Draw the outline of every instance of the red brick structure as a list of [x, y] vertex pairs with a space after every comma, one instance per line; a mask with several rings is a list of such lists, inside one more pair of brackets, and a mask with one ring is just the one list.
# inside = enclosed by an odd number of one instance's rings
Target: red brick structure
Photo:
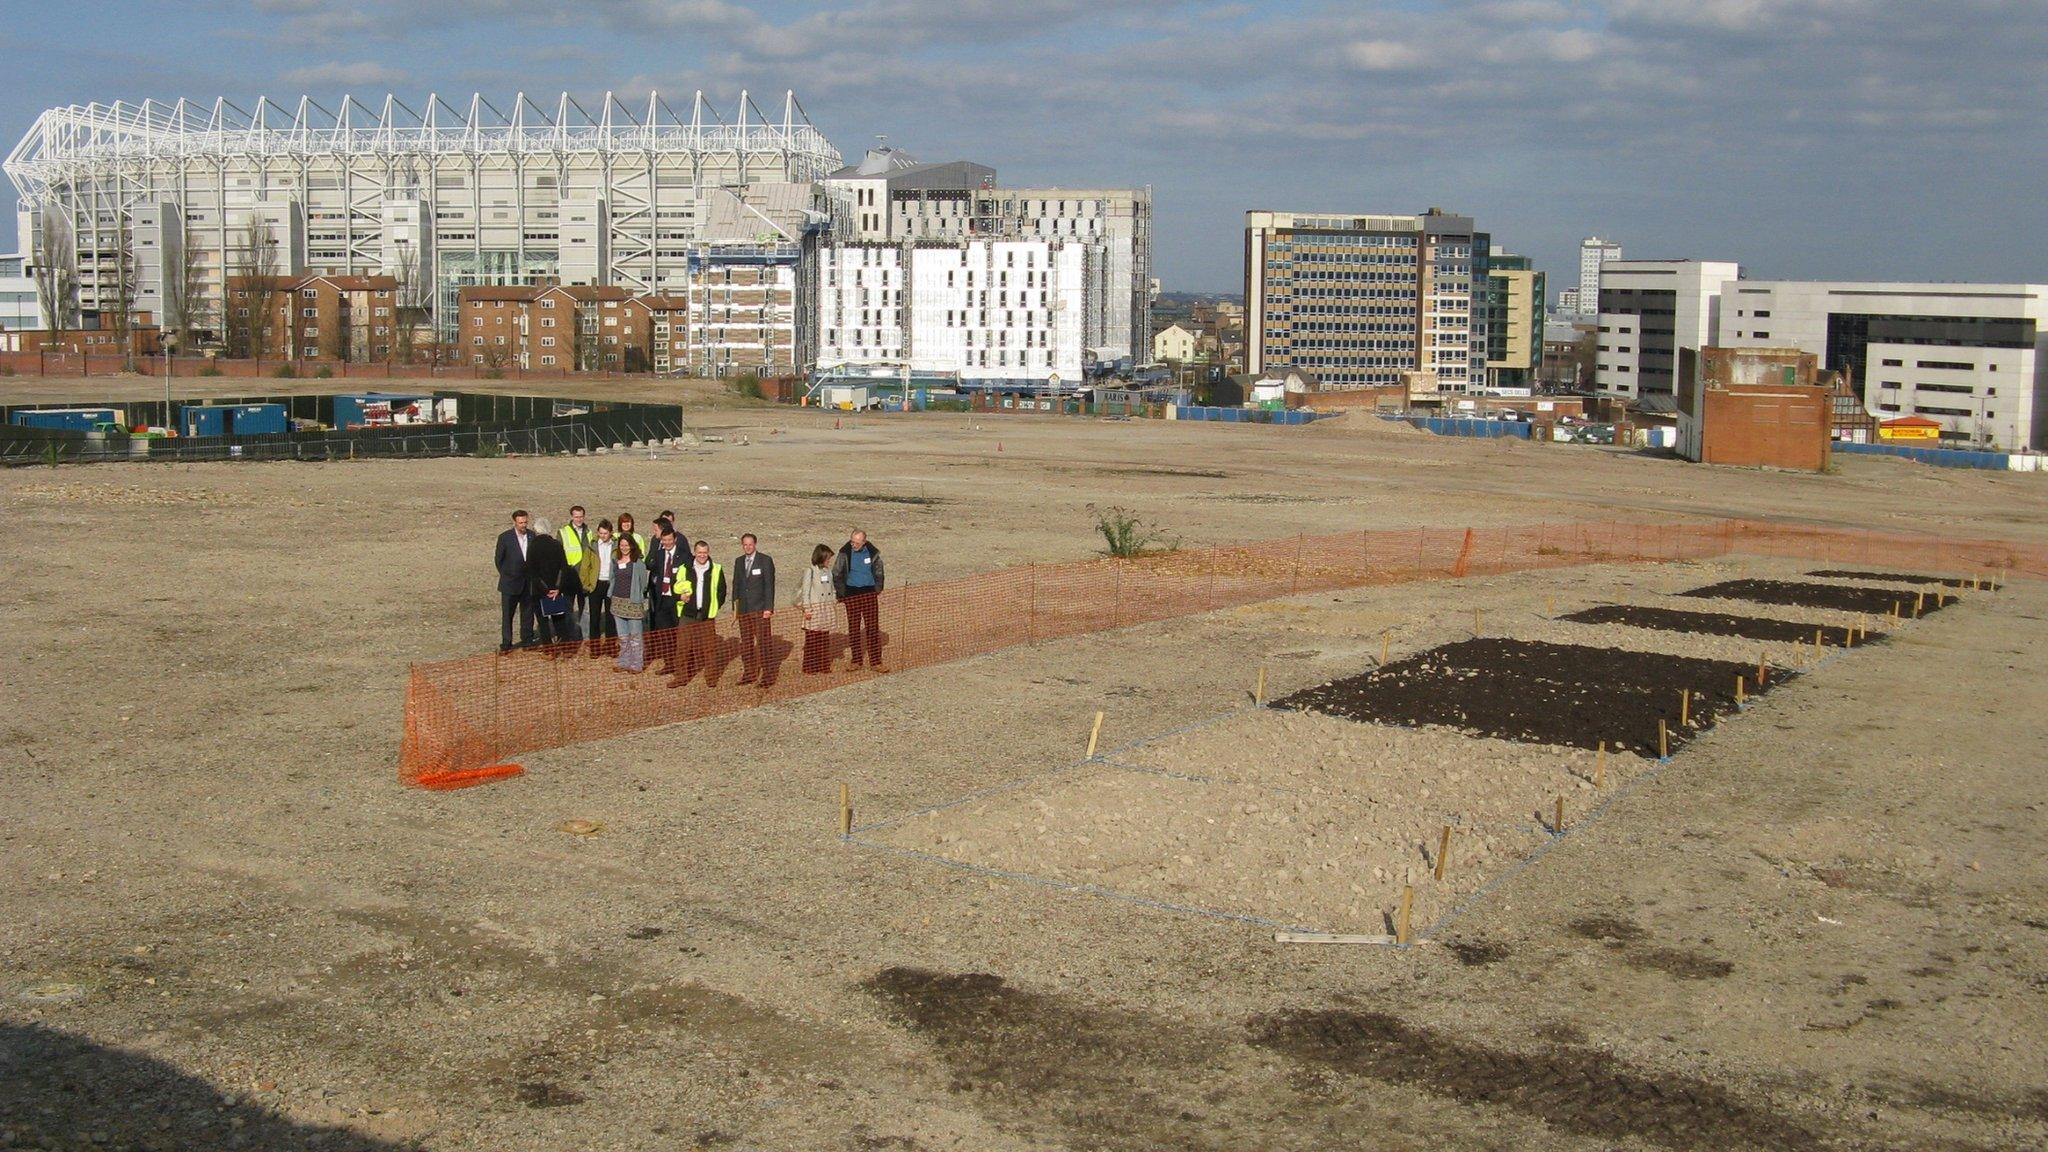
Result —
[[1815, 384], [1819, 358], [1799, 349], [1707, 348], [1681, 351], [1676, 384], [1679, 455], [1695, 462], [1812, 471], [1825, 471], [1830, 459], [1835, 401], [1829, 389]]
[[241, 358], [318, 359], [345, 362], [366, 362], [390, 359], [398, 342], [398, 280], [389, 276], [314, 275], [294, 277], [236, 277], [229, 279], [226, 325], [230, 355]]
[[574, 371], [669, 372], [684, 365], [687, 303], [678, 298], [655, 295], [635, 297], [618, 287], [543, 285], [463, 288], [459, 294], [457, 350], [462, 361], [476, 368]]

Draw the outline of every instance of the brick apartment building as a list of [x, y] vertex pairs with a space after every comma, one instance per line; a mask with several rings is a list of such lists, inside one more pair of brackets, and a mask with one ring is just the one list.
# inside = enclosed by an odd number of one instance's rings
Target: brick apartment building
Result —
[[390, 359], [399, 343], [399, 282], [392, 276], [311, 275], [230, 278], [226, 327], [230, 355], [247, 358], [315, 359], [362, 362]]
[[650, 346], [652, 371], [659, 375], [685, 371], [689, 362], [689, 303], [686, 297], [654, 294], [637, 297], [636, 302], [646, 309], [651, 329]]
[[459, 297], [459, 347], [463, 360], [483, 368], [515, 367], [525, 370], [568, 370], [666, 373], [683, 369], [687, 362], [687, 300], [663, 295], [632, 296], [619, 287], [542, 285], [462, 288]]

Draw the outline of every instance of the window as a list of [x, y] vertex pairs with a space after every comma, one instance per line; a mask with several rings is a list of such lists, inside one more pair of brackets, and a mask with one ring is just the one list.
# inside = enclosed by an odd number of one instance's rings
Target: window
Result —
[[313, 318], [317, 317], [318, 313], [316, 308], [302, 308], [301, 313], [302, 317], [309, 318]]
[[541, 327], [546, 328], [551, 328], [555, 326], [555, 319], [551, 317], [545, 317], [541, 319]]
[[1902, 367], [1902, 360], [1898, 359], [1892, 359], [1888, 358], [1881, 361], [1881, 365], [1885, 367]]
[[302, 298], [310, 300], [317, 299], [317, 291], [313, 289], [304, 289], [302, 292]]
[[477, 346], [484, 346], [486, 342], [486, 337], [479, 335], [473, 338], [473, 344]]
[[1929, 361], [1924, 360], [1916, 362], [1916, 367], [1924, 369], [1958, 370], [1963, 371], [1973, 370], [1975, 366], [1967, 362], [1945, 361]]
[[554, 347], [556, 343], [555, 337], [550, 336], [541, 337], [540, 343], [542, 347]]
[[554, 365], [556, 361], [555, 356], [541, 356], [541, 363], [545, 366], [550, 366]]
[[473, 317], [473, 327], [482, 327], [484, 323], [484, 319], [481, 315]]
[[1753, 313], [1754, 318], [1769, 318], [1773, 314], [1768, 310], [1758, 310]]

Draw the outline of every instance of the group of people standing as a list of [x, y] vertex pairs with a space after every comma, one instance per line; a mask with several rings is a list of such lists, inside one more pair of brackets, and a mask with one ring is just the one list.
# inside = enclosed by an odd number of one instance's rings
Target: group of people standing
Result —
[[[558, 530], [546, 519], [518, 509], [497, 542], [495, 559], [501, 606], [500, 652], [545, 645], [558, 655], [574, 653], [558, 646], [585, 642], [591, 657], [614, 656], [620, 670], [638, 673], [654, 661], [682, 683], [716, 666], [716, 620], [723, 614], [737, 617], [742, 684], [772, 684], [779, 655], [771, 647], [778, 588], [775, 564], [750, 531], [740, 537], [740, 554], [727, 565], [713, 560], [708, 540], [690, 541], [676, 526], [672, 510], [657, 516], [651, 534], [640, 534], [631, 512], [590, 525], [580, 504]], [[807, 674], [830, 672], [836, 635], [843, 626], [849, 635], [853, 666], [883, 671], [878, 599], [886, 581], [881, 553], [858, 528], [838, 550], [816, 544], [793, 599], [804, 631], [800, 668]], [[513, 624], [516, 616], [521, 629], [515, 646]]]

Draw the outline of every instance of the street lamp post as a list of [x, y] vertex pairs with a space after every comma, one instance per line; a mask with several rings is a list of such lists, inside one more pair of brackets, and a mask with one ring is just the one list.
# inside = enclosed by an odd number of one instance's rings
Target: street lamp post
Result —
[[176, 334], [172, 332], [163, 332], [160, 338], [164, 363], [165, 400], [164, 427], [172, 430], [175, 426], [174, 422], [172, 386], [173, 372], [173, 359], [177, 344]]

